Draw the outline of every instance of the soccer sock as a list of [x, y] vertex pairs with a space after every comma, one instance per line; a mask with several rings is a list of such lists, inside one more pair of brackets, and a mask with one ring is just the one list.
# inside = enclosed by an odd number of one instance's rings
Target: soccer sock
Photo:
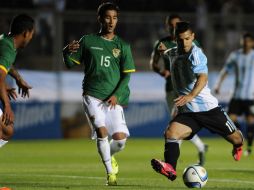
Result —
[[251, 124], [247, 126], [247, 143], [248, 149], [251, 149], [252, 144], [253, 144], [254, 130], [254, 124]]
[[204, 152], [205, 150], [205, 145], [199, 137], [198, 135], [194, 135], [192, 139], [189, 140], [197, 147], [197, 148], [199, 152]]
[[0, 149], [2, 147], [7, 143], [9, 142], [2, 139], [0, 139]]
[[124, 149], [125, 145], [127, 139], [125, 138], [126, 139], [117, 140], [111, 139], [110, 144], [110, 148], [111, 156], [120, 151]]
[[104, 165], [105, 165], [106, 170], [108, 174], [111, 173], [112, 173], [111, 157], [110, 154], [110, 146], [108, 141], [108, 137], [104, 137], [106, 138], [97, 138], [97, 145], [98, 151], [100, 155]]
[[164, 156], [165, 162], [171, 164], [172, 167], [176, 170], [177, 161], [180, 155], [180, 151], [179, 144], [178, 140], [174, 139], [166, 139], [165, 146]]

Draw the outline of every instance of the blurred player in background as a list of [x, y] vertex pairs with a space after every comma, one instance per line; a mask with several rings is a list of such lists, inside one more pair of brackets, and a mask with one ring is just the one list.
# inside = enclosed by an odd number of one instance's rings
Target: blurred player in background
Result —
[[12, 136], [14, 132], [13, 126], [14, 124], [14, 114], [10, 104], [10, 99], [16, 99], [17, 95], [14, 88], [10, 88], [6, 83], [6, 79], [7, 73], [14, 78], [19, 89], [19, 94], [24, 98], [29, 96], [29, 91], [32, 87], [27, 84], [20, 75], [17, 70], [13, 67], [15, 61], [18, 50], [25, 48], [32, 38], [34, 34], [34, 20], [29, 16], [24, 14], [20, 14], [13, 18], [11, 23], [10, 30], [9, 34], [4, 34], [0, 35], [0, 98], [3, 106], [3, 110], [0, 109], [0, 114], [1, 118], [0, 123], [0, 147], [6, 144]]
[[[175, 39], [175, 31], [176, 23], [181, 21], [182, 20], [180, 16], [176, 14], [169, 15], [171, 16], [166, 17], [165, 23], [166, 29], [169, 33], [169, 36], [163, 38], [157, 41], [155, 44], [152, 54], [151, 53], [150, 65], [153, 70], [154, 71], [160, 75], [165, 78], [166, 82], [165, 86], [166, 94], [166, 98], [169, 112], [171, 112], [171, 117], [174, 117], [176, 109], [174, 109], [174, 93], [171, 79], [170, 64], [168, 57], [161, 55], [158, 49], [159, 45], [161, 42], [165, 45], [167, 49], [176, 47], [177, 45]], [[200, 138], [199, 139], [198, 135], [194, 135], [194, 136], [191, 140], [192, 143], [196, 146], [198, 150], [199, 162], [200, 165], [204, 165], [205, 161], [205, 152], [207, 151], [208, 147], [208, 146], [204, 144]], [[161, 57], [163, 58], [164, 66], [164, 68], [161, 68], [159, 61]], [[197, 41], [195, 40], [194, 39], [194, 43], [198, 45]]]
[[232, 52], [227, 59], [225, 64], [221, 72], [217, 82], [214, 89], [216, 94], [218, 94], [222, 83], [229, 72], [234, 71], [235, 79], [235, 86], [233, 96], [230, 101], [229, 106], [228, 113], [230, 117], [237, 127], [240, 128], [238, 121], [237, 123], [238, 116], [244, 115], [245, 119], [247, 122], [247, 149], [244, 153], [247, 155], [251, 154], [254, 132], [254, 49], [253, 51], [254, 43], [254, 39], [253, 35], [249, 33], [245, 33], [242, 37], [242, 48], [239, 49]]
[[[130, 78], [130, 73], [135, 71], [131, 50], [129, 45], [114, 33], [118, 21], [119, 7], [112, 3], [104, 3], [99, 6], [97, 13], [101, 29], [97, 34], [84, 35], [79, 42], [74, 41], [64, 48], [64, 61], [68, 68], [76, 64], [84, 63], [85, 69], [84, 71], [85, 75], [83, 82], [83, 98], [84, 108], [90, 122], [93, 130], [95, 130], [97, 138], [96, 137], [98, 151], [105, 166], [107, 174], [107, 185], [117, 185], [116, 176], [118, 172], [118, 165], [113, 155], [124, 148], [129, 132], [125, 120], [122, 106], [128, 104], [129, 95], [130, 93], [128, 85]], [[108, 136], [112, 137], [111, 141], [108, 140]]]
[[165, 176], [170, 180], [175, 180], [177, 176], [176, 171], [177, 161], [180, 155], [180, 151], [178, 141], [185, 139], [191, 139], [198, 131], [204, 127], [215, 133], [219, 134], [233, 145], [232, 155], [236, 161], [240, 160], [242, 152], [243, 138], [241, 133], [223, 110], [218, 105], [217, 99], [211, 95], [210, 90], [207, 83], [208, 77], [207, 59], [201, 49], [194, 44], [193, 45], [194, 35], [193, 30], [188, 22], [178, 22], [176, 26], [176, 34], [177, 48], [166, 50], [168, 48], [161, 42], [159, 49], [169, 56], [171, 67], [171, 72], [173, 87], [176, 97], [174, 100], [178, 110], [177, 114], [170, 123], [165, 132], [165, 146], [164, 157], [165, 161], [161, 161], [157, 159], [152, 159], [151, 162], [153, 169], [157, 172]]

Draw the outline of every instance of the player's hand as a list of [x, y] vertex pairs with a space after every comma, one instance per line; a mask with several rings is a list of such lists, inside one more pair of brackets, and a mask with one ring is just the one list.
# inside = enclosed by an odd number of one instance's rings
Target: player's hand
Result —
[[117, 104], [117, 97], [113, 95], [113, 96], [110, 97], [106, 102], [109, 104], [110, 108], [110, 109], [115, 108], [115, 107]]
[[213, 90], [213, 91], [215, 94], [219, 94], [220, 92], [219, 88], [217, 87], [216, 86]]
[[12, 100], [10, 99], [16, 100], [17, 99], [17, 95], [16, 90], [17, 89], [8, 87], [6, 88], [9, 99]]
[[26, 97], [29, 98], [30, 95], [29, 90], [33, 88], [31, 86], [27, 84], [27, 82], [22, 79], [17, 81], [16, 82], [16, 83], [18, 87], [18, 94], [22, 95], [20, 96], [24, 98]]
[[178, 107], [182, 106], [186, 104], [191, 101], [192, 101], [193, 97], [194, 96], [189, 95], [185, 95], [183, 96], [179, 96], [178, 98], [174, 99], [175, 105]]
[[158, 45], [158, 50], [160, 54], [163, 54], [164, 52], [167, 48], [164, 43], [160, 42], [159, 47]]
[[164, 77], [165, 79], [169, 77], [171, 74], [169, 70], [164, 70], [160, 72], [160, 75]]
[[68, 43], [68, 49], [69, 53], [74, 53], [78, 51], [76, 50], [78, 50], [80, 46], [78, 42], [78, 41], [73, 40], [69, 45]]
[[2, 121], [5, 125], [9, 125], [14, 123], [14, 114], [10, 106], [6, 106], [4, 109], [4, 111], [2, 117]]

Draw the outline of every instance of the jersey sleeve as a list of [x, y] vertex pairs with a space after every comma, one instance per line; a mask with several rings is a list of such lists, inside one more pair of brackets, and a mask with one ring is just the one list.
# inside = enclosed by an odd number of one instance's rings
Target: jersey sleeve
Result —
[[203, 50], [199, 49], [193, 52], [191, 57], [192, 65], [193, 72], [197, 74], [202, 73], [208, 73], [207, 63], [207, 59], [205, 55], [202, 51]]
[[232, 72], [233, 68], [234, 68], [234, 64], [236, 61], [236, 56], [237, 58], [236, 52], [231, 52], [233, 53], [229, 53], [231, 54], [229, 55], [223, 68], [227, 73]]
[[128, 45], [124, 47], [123, 50], [123, 54], [121, 58], [122, 68], [122, 72], [124, 73], [128, 73], [135, 72], [135, 67], [132, 55], [130, 46]]
[[8, 72], [10, 69], [13, 63], [11, 63], [10, 58], [11, 54], [10, 56], [10, 53], [8, 53], [8, 50], [11, 48], [5, 45], [0, 45], [0, 70], [1, 68], [4, 72], [8, 73]]
[[65, 65], [69, 68], [73, 67], [75, 65], [80, 65], [80, 64], [82, 61], [83, 51], [83, 47], [85, 43], [84, 42], [84, 37], [83, 37], [79, 40], [79, 44], [80, 46], [78, 50], [77, 48], [77, 52], [69, 53], [68, 53], [66, 48], [68, 48], [68, 46], [65, 47], [63, 51], [63, 57]]

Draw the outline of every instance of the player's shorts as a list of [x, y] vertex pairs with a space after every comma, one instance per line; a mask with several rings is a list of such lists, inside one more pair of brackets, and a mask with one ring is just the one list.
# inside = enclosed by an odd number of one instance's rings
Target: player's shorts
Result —
[[229, 102], [228, 114], [235, 114], [241, 116], [239, 115], [243, 115], [247, 116], [252, 115], [254, 116], [254, 100], [247, 100], [235, 99], [231, 99], [230, 104]]
[[213, 133], [216, 133], [224, 137], [225, 137], [235, 132], [237, 129], [236, 127], [227, 114], [221, 107], [217, 107], [215, 108], [205, 112], [195, 112], [181, 113], [176, 116], [171, 122], [177, 122], [187, 126], [191, 128], [192, 130], [192, 134], [186, 139], [191, 139], [198, 131], [204, 127]]
[[1, 117], [3, 113], [0, 107], [0, 117]]
[[85, 112], [92, 130], [92, 139], [95, 139], [96, 137], [95, 129], [98, 128], [102, 127], [106, 127], [107, 130], [109, 135], [111, 136], [116, 133], [120, 132], [121, 133], [125, 133], [128, 138], [129, 134], [129, 131], [127, 127], [126, 123], [122, 106], [118, 105], [115, 106], [115, 108], [110, 109], [110, 106], [105, 102], [96, 98], [92, 97], [88, 95], [84, 95], [83, 100], [83, 104]]

